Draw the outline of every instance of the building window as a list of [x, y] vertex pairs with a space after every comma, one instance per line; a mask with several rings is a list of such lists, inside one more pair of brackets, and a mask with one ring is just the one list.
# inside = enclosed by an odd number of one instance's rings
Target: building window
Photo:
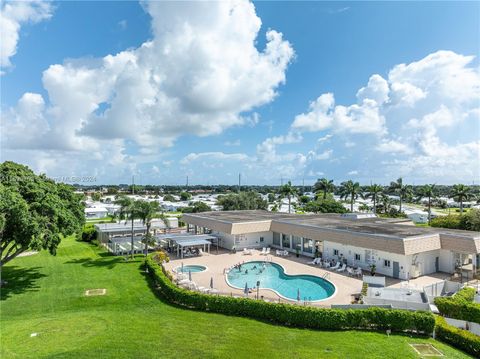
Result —
[[235, 244], [240, 244], [241, 241], [246, 239], [245, 235], [243, 234], [239, 235], [235, 235]]
[[335, 249], [333, 251], [333, 255], [338, 256], [339, 254], [339, 250]]
[[355, 260], [357, 261], [361, 261], [361, 255], [359, 254], [355, 254]]
[[292, 236], [292, 249], [297, 249], [301, 250], [301, 237], [296, 236]]
[[264, 242], [264, 237], [260, 237], [260, 242]]
[[285, 234], [282, 234], [282, 247], [285, 248], [290, 248], [290, 236]]
[[385, 258], [384, 263], [384, 267], [390, 267], [391, 265], [391, 264], [390, 260], [386, 260]]
[[314, 252], [313, 251], [313, 240], [306, 238], [304, 238], [303, 245], [303, 252], [310, 253]]
[[276, 232], [273, 232], [273, 245], [278, 246], [280, 246], [280, 234]]

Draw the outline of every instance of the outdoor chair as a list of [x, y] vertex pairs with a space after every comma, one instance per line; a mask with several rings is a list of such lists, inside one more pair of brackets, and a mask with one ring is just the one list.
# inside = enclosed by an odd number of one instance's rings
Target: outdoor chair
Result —
[[340, 266], [340, 262], [338, 262], [334, 265], [336, 266], [331, 267], [332, 270], [337, 270]]
[[261, 253], [260, 251], [260, 255], [265, 255], [266, 253], [266, 247], [263, 247]]
[[269, 255], [270, 253], [270, 248], [269, 246], [266, 250], [265, 255]]
[[346, 269], [346, 264], [343, 264], [341, 268], [336, 269], [337, 272], [344, 272]]

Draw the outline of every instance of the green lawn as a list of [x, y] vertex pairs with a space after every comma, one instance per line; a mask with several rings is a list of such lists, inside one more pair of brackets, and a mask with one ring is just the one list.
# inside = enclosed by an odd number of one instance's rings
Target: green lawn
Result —
[[[126, 263], [123, 258], [113, 257], [90, 245], [68, 238], [61, 244], [56, 257], [43, 253], [15, 259], [4, 268], [3, 278], [8, 281], [8, 286], [1, 291], [1, 358], [226, 358], [419, 358], [407, 343], [432, 343], [449, 358], [467, 358], [460, 352], [435, 340], [396, 335], [388, 337], [384, 334], [368, 332], [324, 332], [286, 328], [248, 319], [184, 310], [166, 304], [154, 295], [145, 276], [140, 269], [141, 259]], [[98, 297], [84, 297], [84, 290], [105, 287], [108, 294]], [[32, 332], [38, 335], [31, 337]]]

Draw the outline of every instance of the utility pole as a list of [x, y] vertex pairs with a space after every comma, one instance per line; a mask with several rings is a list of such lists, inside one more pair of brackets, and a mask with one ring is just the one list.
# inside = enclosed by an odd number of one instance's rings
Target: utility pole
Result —
[[281, 186], [283, 186], [283, 177], [281, 177]]
[[241, 182], [241, 173], [239, 173], [238, 182], [238, 191], [240, 194]]
[[187, 174], [186, 179], [186, 186], [188, 189], [189, 183], [189, 178]]
[[134, 175], [132, 175], [132, 195], [134, 195], [135, 194], [134, 189]]

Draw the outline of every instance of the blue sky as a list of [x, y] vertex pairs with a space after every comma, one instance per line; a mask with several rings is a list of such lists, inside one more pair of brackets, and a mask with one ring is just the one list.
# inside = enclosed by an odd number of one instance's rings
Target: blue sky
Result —
[[184, 183], [188, 174], [191, 183], [236, 183], [240, 171], [245, 183], [279, 184], [281, 179], [309, 183], [324, 175], [338, 182], [348, 179], [386, 183], [402, 175], [409, 183], [471, 183], [480, 181], [479, 76], [478, 68], [480, 3], [415, 2], [262, 2], [234, 4], [146, 3], [126, 2], [83, 2], [23, 3], [19, 10], [13, 2], [2, 6], [2, 16], [16, 26], [2, 28], [2, 37], [9, 36], [15, 45], [2, 49], [2, 160], [15, 160], [53, 177], [95, 176], [98, 183], [123, 183], [135, 174], [141, 183]]

